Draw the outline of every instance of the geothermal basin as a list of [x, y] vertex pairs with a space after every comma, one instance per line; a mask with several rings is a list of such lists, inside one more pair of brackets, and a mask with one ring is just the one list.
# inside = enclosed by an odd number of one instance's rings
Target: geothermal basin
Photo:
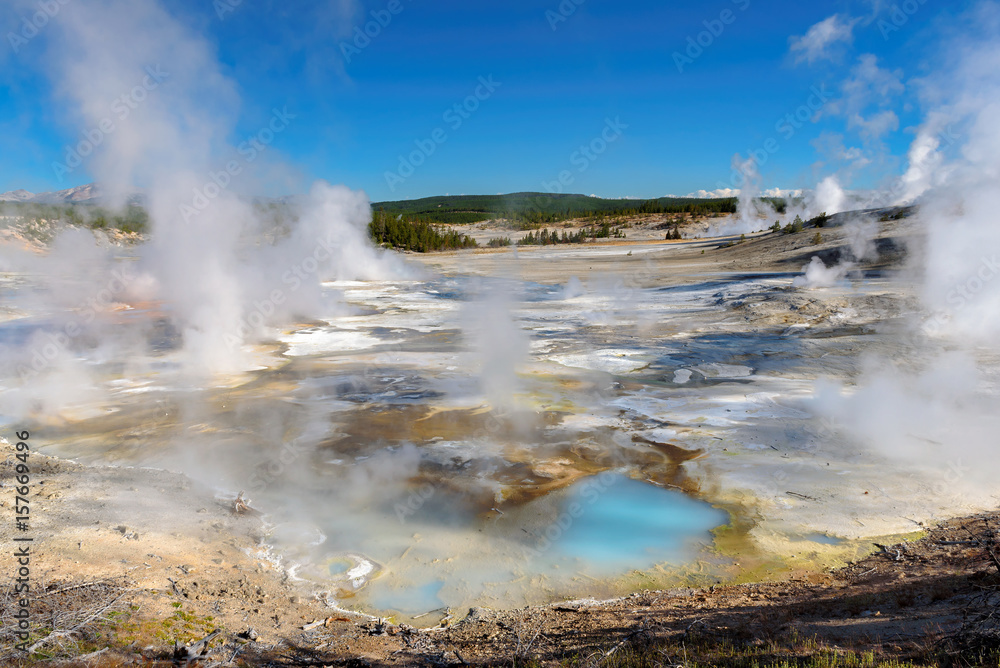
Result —
[[[268, 559], [333, 605], [428, 622], [473, 605], [511, 607], [581, 596], [611, 596], [637, 590], [778, 574], [854, 556], [874, 538], [920, 531], [922, 522], [989, 503], [989, 493], [930, 494], [940, 473], [916, 461], [887, 473], [885, 456], [844, 432], [814, 403], [818, 379], [854, 380], [862, 351], [907, 359], [912, 353], [893, 327], [909, 314], [912, 295], [888, 272], [859, 273], [833, 287], [811, 290], [792, 285], [798, 270], [733, 271], [699, 252], [712, 244], [693, 242], [445, 254], [419, 258], [419, 276], [402, 280], [323, 283], [331, 312], [278, 331], [252, 348], [252, 367], [223, 377], [197, 377], [179, 361], [178, 337], [155, 305], [129, 305], [106, 316], [128, 351], [126, 359], [99, 345], [83, 347], [51, 370], [37, 395], [50, 397], [44, 410], [23, 402], [2, 417], [9, 426], [30, 420], [47, 453], [84, 462], [175, 469], [212, 487], [223, 502], [242, 492], [262, 517]], [[30, 313], [19, 295], [30, 288], [31, 277], [9, 276], [3, 288], [14, 305], [0, 329], [8, 344], [48, 325], [45, 313]]]

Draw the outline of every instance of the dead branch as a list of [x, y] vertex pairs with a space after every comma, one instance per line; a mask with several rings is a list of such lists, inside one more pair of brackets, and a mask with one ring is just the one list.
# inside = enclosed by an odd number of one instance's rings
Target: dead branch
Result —
[[218, 630], [214, 630], [208, 635], [191, 645], [179, 645], [175, 642], [174, 658], [180, 660], [193, 658], [202, 656], [206, 653], [208, 644], [222, 632]]
[[114, 582], [114, 580], [106, 579], [97, 581], [73, 585], [49, 592], [44, 593], [37, 596], [37, 599], [39, 599], [79, 589], [95, 586], [102, 584], [110, 584]]
[[245, 492], [241, 490], [232, 505], [232, 510], [235, 514], [242, 515], [247, 514], [255, 516], [259, 516], [263, 514], [249, 505], [251, 500], [244, 498]]
[[51, 641], [59, 638], [71, 636], [87, 625], [101, 616], [112, 608], [124, 597], [134, 590], [129, 589], [121, 593], [108, 603], [94, 612], [89, 616], [72, 628], [64, 631], [54, 631], [45, 637], [36, 642], [28, 648], [28, 654], [34, 653], [38, 649]]
[[86, 662], [103, 654], [110, 650], [106, 646], [105, 648], [77, 657], [70, 659], [71, 661], [76, 662], [82, 661]]

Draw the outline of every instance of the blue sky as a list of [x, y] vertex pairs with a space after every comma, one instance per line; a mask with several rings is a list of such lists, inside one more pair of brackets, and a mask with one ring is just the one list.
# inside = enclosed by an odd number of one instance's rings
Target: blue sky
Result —
[[[905, 169], [905, 154], [922, 113], [915, 84], [934, 62], [934, 47], [954, 14], [971, 3], [910, 0], [897, 6], [887, 1], [794, 3], [771, 0], [734, 0], [659, 2], [587, 0], [543, 1], [469, 2], [401, 0], [390, 21], [366, 46], [344, 57], [342, 44], [354, 45], [352, 31], [389, 9], [390, 0], [286, 3], [268, 0], [162, 0], [171, 13], [208, 40], [240, 93], [240, 114], [231, 144], [261, 128], [274, 108], [286, 108], [297, 117], [273, 142], [273, 153], [295, 167], [299, 181], [272, 187], [284, 191], [304, 190], [312, 179], [323, 179], [366, 191], [374, 201], [448, 194], [543, 190], [567, 171], [573, 180], [563, 190], [612, 197], [651, 197], [733, 187], [731, 162], [735, 153], [766, 155], [759, 167], [764, 188], [810, 188], [825, 174], [838, 173], [849, 187], [870, 188]], [[47, 75], [47, 27], [14, 52], [10, 38], [36, 3], [27, 1], [4, 11], [0, 83], [0, 191], [25, 188], [34, 192], [66, 188], [94, 180], [85, 167], [60, 181], [51, 167], [80, 134], [53, 93]], [[435, 148], [412, 171], [400, 170], [400, 159], [420, 150], [417, 142]], [[809, 119], [793, 131], [781, 119], [812, 102]], [[448, 112], [478, 89], [481, 97], [463, 117]], [[591, 142], [603, 152], [576, 153]], [[689, 37], [706, 45], [688, 53]], [[692, 57], [678, 68], [676, 53]], [[482, 88], [480, 78], [500, 85]], [[220, 13], [219, 2], [236, 5]], [[609, 119], [618, 131], [606, 132]]]

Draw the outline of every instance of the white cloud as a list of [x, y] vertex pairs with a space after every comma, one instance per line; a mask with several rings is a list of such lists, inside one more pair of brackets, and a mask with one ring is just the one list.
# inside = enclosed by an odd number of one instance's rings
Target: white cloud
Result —
[[[742, 189], [724, 188], [713, 190], [701, 190], [685, 195], [688, 198], [712, 199], [729, 198], [739, 198]], [[799, 189], [790, 189], [772, 188], [759, 192], [760, 196], [770, 198], [799, 197], [802, 195], [803, 191]]]
[[353, 27], [363, 15], [364, 8], [358, 0], [331, 0], [324, 8], [321, 4], [317, 11], [317, 26], [321, 25], [325, 29], [340, 37], [346, 37], [352, 34]]
[[843, 98], [829, 105], [831, 113], [841, 114], [847, 118], [849, 129], [856, 130], [865, 140], [876, 141], [899, 128], [899, 117], [889, 108], [897, 102], [905, 90], [901, 70], [890, 70], [879, 67], [876, 55], [865, 54], [860, 56], [850, 75], [842, 84]]
[[795, 56], [796, 63], [804, 61], [811, 64], [818, 60], [831, 60], [836, 57], [838, 44], [849, 44], [853, 42], [853, 28], [859, 20], [836, 14], [812, 26], [804, 36], [791, 38], [790, 50]]
[[843, 134], [828, 132], [824, 132], [811, 143], [824, 160], [846, 165], [851, 169], [859, 169], [871, 164], [872, 160], [862, 148], [854, 146], [845, 146]]
[[852, 162], [857, 166], [864, 166], [872, 162], [866, 157], [861, 149], [857, 147], [851, 147], [849, 148], [845, 148], [838, 157], [843, 161]]
[[859, 57], [858, 62], [852, 70], [852, 76], [846, 80], [843, 86], [846, 95], [857, 104], [865, 104], [873, 100], [878, 101], [889, 101], [894, 96], [901, 94], [905, 88], [901, 80], [901, 74], [900, 70], [892, 71], [879, 67], [877, 57], [873, 54], [865, 54]]
[[701, 190], [687, 194], [686, 197], [690, 198], [713, 199], [739, 197], [741, 189], [724, 188], [712, 190], [713, 191]]
[[763, 197], [774, 198], [789, 198], [787, 197], [797, 198], [802, 196], [804, 191], [801, 189], [790, 189], [772, 188], [765, 190], [761, 193]]
[[849, 119], [848, 126], [851, 129], [858, 129], [861, 136], [867, 139], [878, 139], [887, 134], [899, 128], [899, 120], [897, 115], [891, 110], [885, 110], [874, 114], [866, 118], [860, 114], [856, 114]]

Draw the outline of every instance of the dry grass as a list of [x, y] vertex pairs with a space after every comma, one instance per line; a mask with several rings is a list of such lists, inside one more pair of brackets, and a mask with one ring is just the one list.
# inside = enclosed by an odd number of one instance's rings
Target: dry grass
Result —
[[640, 593], [606, 606], [490, 611], [452, 629], [423, 633], [381, 622], [297, 633], [269, 645], [224, 630], [195, 650], [189, 646], [216, 630], [212, 617], [196, 615], [180, 597], [159, 616], [141, 608], [148, 597], [125, 578], [82, 583], [54, 582], [43, 585], [33, 607], [32, 656], [13, 652], [13, 597], [9, 586], [0, 592], [0, 665], [23, 667], [44, 664], [99, 668], [140, 665], [186, 665], [194, 652], [199, 666], [395, 666], [456, 665], [591, 668], [629, 668], [722, 666], [732, 668], [907, 668], [921, 666], [1000, 666], [1000, 561], [996, 557], [999, 541], [988, 519], [978, 515], [937, 528], [920, 542], [892, 546], [842, 570], [820, 585], [788, 583], [737, 585], [674, 595], [657, 592]]
[[152, 619], [142, 614], [141, 593], [127, 578], [113, 578], [94, 582], [72, 583], [54, 581], [40, 584], [31, 601], [31, 627], [27, 653], [15, 648], [22, 641], [15, 636], [17, 624], [13, 617], [18, 608], [12, 585], [4, 586], [0, 592], [0, 665], [21, 667], [47, 663], [64, 666], [112, 667], [141, 664], [145, 665], [172, 659], [176, 647], [181, 647], [205, 637], [213, 628], [211, 616], [202, 618], [185, 611], [182, 603], [173, 603], [173, 613], [165, 619]]
[[[135, 590], [127, 580], [120, 578], [84, 583], [53, 582], [36, 585], [38, 593], [31, 597], [31, 636], [27, 642], [30, 656], [40, 659], [53, 659], [77, 657], [103, 648], [106, 628], [117, 624], [119, 616], [126, 614]], [[0, 650], [0, 659], [10, 662], [25, 655], [14, 647], [23, 641], [16, 636], [17, 624], [13, 617], [18, 608], [13, 583], [3, 587], [0, 597], [0, 622], [3, 626], [0, 636], [3, 646]]]
[[940, 653], [932, 642], [914, 656], [904, 657], [870, 651], [854, 651], [824, 644], [813, 638], [799, 638], [793, 634], [780, 640], [737, 643], [715, 637], [689, 636], [683, 641], [645, 643], [641, 640], [629, 643], [615, 652], [565, 659], [557, 663], [513, 660], [489, 665], [525, 668], [539, 668], [557, 665], [569, 668], [853, 668], [918, 668], [944, 666], [997, 666], [1000, 654], [957, 660]]

